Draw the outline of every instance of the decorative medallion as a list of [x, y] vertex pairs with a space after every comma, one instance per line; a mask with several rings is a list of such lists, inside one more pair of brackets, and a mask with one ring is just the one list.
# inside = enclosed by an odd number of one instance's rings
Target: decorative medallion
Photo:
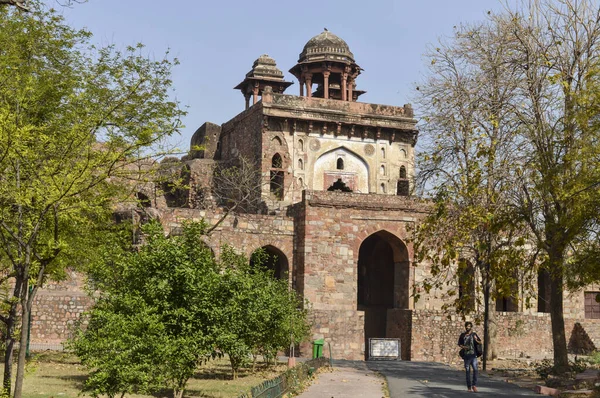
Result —
[[321, 147], [320, 142], [318, 139], [312, 139], [310, 142], [309, 146], [312, 151], [318, 151], [320, 148]]
[[375, 149], [373, 145], [369, 144], [368, 144], [364, 146], [364, 151], [366, 155], [371, 156], [375, 153]]

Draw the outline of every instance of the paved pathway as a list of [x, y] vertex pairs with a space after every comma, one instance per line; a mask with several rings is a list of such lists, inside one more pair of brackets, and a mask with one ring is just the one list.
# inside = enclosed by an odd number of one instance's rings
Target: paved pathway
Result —
[[[379, 372], [387, 378], [391, 398], [415, 398], [419, 397], [446, 398], [464, 397], [473, 393], [467, 393], [464, 371], [454, 369], [444, 365], [435, 363], [402, 361], [347, 361], [339, 360], [334, 362], [334, 371], [320, 373], [317, 379], [303, 394], [299, 395], [300, 398], [351, 398], [355, 397], [372, 398], [383, 398], [382, 386], [383, 380], [374, 373]], [[485, 376], [480, 374], [478, 385], [479, 390], [478, 394], [488, 397], [528, 397], [539, 396], [531, 391], [503, 381]]]
[[[387, 377], [391, 398], [408, 398], [424, 397], [447, 398], [462, 397], [472, 394], [467, 392], [464, 371], [455, 369], [438, 363], [402, 361], [370, 361], [366, 363], [370, 369], [376, 370]], [[540, 396], [530, 390], [521, 388], [514, 384], [485, 376], [480, 373], [478, 384], [478, 393], [487, 397], [523, 397]]]
[[335, 360], [333, 372], [322, 371], [305, 392], [298, 396], [301, 398], [383, 398], [383, 388], [385, 381], [375, 373], [367, 368], [366, 363], [361, 361], [345, 361], [341, 363]]

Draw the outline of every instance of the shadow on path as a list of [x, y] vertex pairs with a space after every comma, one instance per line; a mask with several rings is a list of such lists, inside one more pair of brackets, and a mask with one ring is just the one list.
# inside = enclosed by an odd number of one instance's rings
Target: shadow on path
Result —
[[[369, 369], [379, 372], [387, 378], [391, 398], [410, 397], [442, 397], [446, 398], [463, 397], [467, 392], [464, 370], [457, 370], [438, 363], [401, 361], [370, 361], [365, 363]], [[478, 385], [479, 393], [489, 397], [522, 397], [539, 396], [532, 391], [521, 388], [516, 385], [482, 375], [480, 370]], [[343, 366], [340, 361], [336, 361], [336, 366]]]

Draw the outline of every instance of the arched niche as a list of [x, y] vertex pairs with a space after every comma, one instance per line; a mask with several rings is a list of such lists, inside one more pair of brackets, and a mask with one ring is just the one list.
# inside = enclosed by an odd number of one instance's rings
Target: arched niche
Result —
[[[340, 179], [354, 192], [368, 193], [369, 171], [368, 165], [363, 158], [352, 151], [344, 147], [337, 148], [323, 153], [316, 161], [313, 168], [312, 189], [319, 190], [326, 190], [335, 182]], [[343, 169], [337, 168], [341, 165]]]
[[[262, 265], [272, 271], [274, 277], [278, 279], [288, 280], [289, 266], [288, 259], [282, 251], [276, 247], [271, 245], [267, 245], [260, 248], [266, 253], [266, 258], [264, 264]], [[250, 257], [250, 266], [257, 266], [257, 250], [255, 250]]]

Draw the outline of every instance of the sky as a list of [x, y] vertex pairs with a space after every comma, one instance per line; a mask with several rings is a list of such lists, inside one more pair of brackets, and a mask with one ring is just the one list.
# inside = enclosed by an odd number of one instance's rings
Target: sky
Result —
[[345, 1], [331, 0], [295, 2], [290, 1], [192, 0], [161, 1], [155, 0], [90, 0], [67, 8], [59, 8], [72, 27], [89, 29], [93, 34], [92, 43], [97, 44], [113, 44], [121, 48], [141, 42], [145, 44], [149, 56], [161, 58], [167, 50], [181, 62], [173, 71], [174, 95], [188, 111], [181, 134], [171, 142], [186, 151], [192, 135], [206, 120], [220, 125], [244, 110], [244, 100], [240, 91], [232, 88], [242, 81], [256, 59], [263, 53], [273, 57], [287, 80], [295, 83], [286, 90], [286, 94], [299, 95], [298, 81], [287, 71], [296, 64], [299, 55], [308, 40], [327, 29], [347, 42], [358, 64], [364, 70], [357, 80], [357, 88], [368, 92], [359, 98], [361, 102], [401, 106], [414, 98], [414, 88], [427, 74], [427, 60], [423, 57], [428, 45], [433, 45], [441, 38], [451, 36], [455, 25], [485, 20], [486, 12], [503, 9], [498, 0], [395, 0]]

